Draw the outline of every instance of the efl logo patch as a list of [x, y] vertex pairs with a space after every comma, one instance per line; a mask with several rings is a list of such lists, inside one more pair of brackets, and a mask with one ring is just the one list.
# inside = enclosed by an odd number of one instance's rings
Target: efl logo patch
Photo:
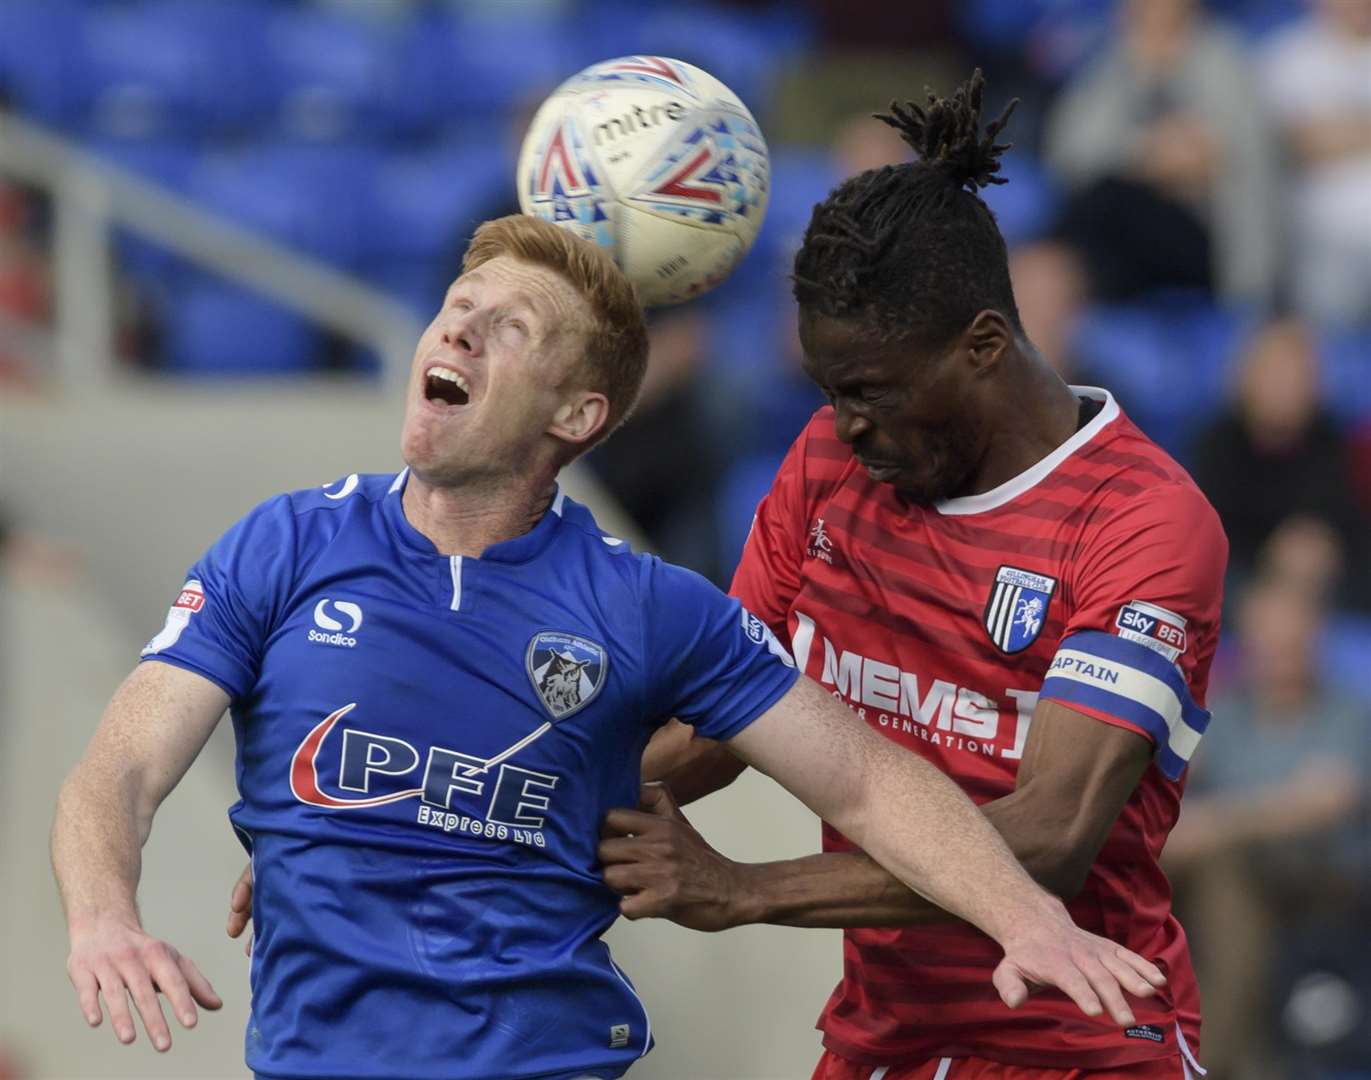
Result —
[[554, 721], [559, 721], [587, 706], [597, 695], [604, 683], [607, 667], [607, 657], [603, 646], [577, 635], [553, 631], [542, 631], [530, 640], [526, 655], [526, 669], [537, 693]]
[[1032, 645], [1041, 632], [1057, 582], [1055, 578], [1010, 566], [1000, 566], [985, 607], [983, 623], [993, 643], [1004, 652], [1011, 654], [1021, 651]]
[[1135, 600], [1123, 606], [1116, 615], [1115, 627], [1119, 636], [1138, 643], [1164, 656], [1173, 663], [1184, 653], [1187, 647], [1186, 619], [1168, 610], [1147, 602]]

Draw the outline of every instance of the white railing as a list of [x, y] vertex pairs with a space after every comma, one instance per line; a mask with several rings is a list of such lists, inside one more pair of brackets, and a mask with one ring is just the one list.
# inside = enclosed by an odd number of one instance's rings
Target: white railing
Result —
[[0, 116], [0, 174], [37, 186], [51, 195], [54, 211], [55, 353], [57, 376], [74, 392], [103, 386], [113, 377], [114, 295], [110, 229], [122, 226], [201, 266], [270, 295], [272, 299], [343, 336], [376, 349], [382, 358], [384, 378], [392, 385], [403, 382], [411, 353], [424, 324], [394, 299], [351, 276], [215, 216], [167, 190], [90, 155], [59, 138], [13, 116]]

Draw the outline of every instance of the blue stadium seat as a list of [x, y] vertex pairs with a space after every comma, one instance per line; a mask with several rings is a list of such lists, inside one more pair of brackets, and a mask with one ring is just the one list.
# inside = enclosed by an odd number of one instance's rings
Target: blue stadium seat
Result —
[[556, 15], [539, 16], [524, 5], [469, 5], [463, 14], [433, 11], [418, 21], [407, 50], [401, 78], [404, 94], [415, 102], [427, 102], [433, 111], [433, 122], [443, 130], [470, 138], [477, 134], [493, 138], [503, 138], [502, 116], [538, 100], [580, 67], [576, 46], [581, 40], [574, 26], [568, 26]]
[[782, 454], [768, 455], [764, 454], [742, 458], [735, 462], [721, 480], [716, 501], [716, 526], [718, 531], [720, 561], [722, 566], [736, 566], [741, 556], [758, 504], [768, 491], [782, 459]]
[[216, 280], [193, 276], [167, 306], [159, 366], [167, 371], [202, 376], [232, 376], [307, 372], [315, 364], [322, 342], [318, 330], [307, 320], [253, 292]]
[[1214, 308], [1203, 301], [1181, 295], [1158, 298], [1149, 304], [1108, 306], [1092, 309], [1083, 316], [1076, 336], [1075, 351], [1090, 374], [1117, 395], [1123, 407], [1145, 432], [1175, 455], [1183, 457], [1195, 429], [1223, 398], [1232, 357], [1254, 321], [1254, 313]]
[[1371, 329], [1350, 327], [1327, 327], [1320, 330], [1318, 342], [1322, 361], [1325, 399], [1340, 418], [1349, 423], [1371, 421]]
[[89, 100], [89, 88], [81, 77], [84, 65], [80, 53], [81, 35], [79, 31], [85, 14], [84, 5], [68, 0], [7, 0], [0, 4], [0, 91], [12, 99], [27, 118], [53, 126], [62, 126], [77, 122]]
[[369, 259], [395, 260], [452, 258], [462, 251], [473, 227], [486, 217], [516, 209], [513, 152], [496, 136], [487, 143], [467, 141], [441, 144], [421, 150], [390, 154], [378, 163], [363, 226], [363, 249]]
[[233, 150], [222, 149], [204, 156], [192, 172], [188, 191], [208, 208], [279, 241], [343, 266], [353, 265], [359, 255], [363, 211], [369, 203], [379, 151], [364, 144], [275, 143]]
[[798, 248], [815, 204], [822, 201], [841, 179], [835, 163], [826, 151], [773, 147], [770, 202], [759, 240], [780, 258], [788, 261]]
[[1015, 151], [1002, 158], [1002, 175], [1008, 182], [982, 190], [981, 195], [996, 217], [1001, 232], [1009, 248], [1041, 237], [1052, 225], [1060, 203], [1060, 195], [1055, 182], [1039, 161], [1028, 153]]
[[395, 25], [305, 5], [281, 5], [272, 12], [263, 44], [264, 73], [276, 99], [277, 121], [283, 133], [295, 137], [335, 139], [384, 136], [404, 126], [405, 116], [394, 109], [403, 63], [402, 50], [407, 40], [408, 24]]
[[1371, 618], [1363, 616], [1343, 615], [1333, 618], [1327, 625], [1319, 651], [1325, 678], [1335, 686], [1356, 692], [1362, 698], [1371, 698], [1371, 691], [1367, 690], [1366, 670], [1367, 660], [1371, 655]]

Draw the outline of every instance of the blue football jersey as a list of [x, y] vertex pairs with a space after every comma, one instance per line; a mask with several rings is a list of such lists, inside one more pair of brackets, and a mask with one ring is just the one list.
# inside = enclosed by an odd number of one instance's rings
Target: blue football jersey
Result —
[[228, 815], [251, 855], [255, 879], [247, 1063], [260, 1077], [488, 1080], [529, 1077], [618, 1077], [653, 1045], [648, 1012], [600, 937], [616, 918], [618, 898], [605, 885], [595, 856], [600, 823], [610, 808], [637, 805], [641, 753], [656, 726], [676, 715], [710, 738], [729, 739], [777, 701], [798, 677], [785, 651], [761, 622], [694, 573], [643, 555], [599, 530], [588, 510], [559, 493], [536, 527], [473, 558], [443, 556], [403, 515], [404, 472], [394, 476], [350, 476], [336, 485], [272, 498], [239, 521], [192, 569], [162, 631], [148, 644], [143, 657], [184, 667], [219, 684], [231, 696], [240, 798]]

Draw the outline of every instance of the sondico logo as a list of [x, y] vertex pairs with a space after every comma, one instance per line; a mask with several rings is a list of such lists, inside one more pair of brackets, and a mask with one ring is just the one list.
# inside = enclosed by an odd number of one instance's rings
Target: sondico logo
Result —
[[[363, 612], [358, 604], [347, 601], [334, 601], [326, 597], [316, 604], [313, 614], [314, 622], [321, 630], [311, 629], [308, 633], [308, 641], [315, 643], [351, 648], [357, 645], [356, 637], [349, 636], [359, 629], [363, 621]], [[328, 613], [330, 607], [350, 621], [345, 632], [343, 622]]]

